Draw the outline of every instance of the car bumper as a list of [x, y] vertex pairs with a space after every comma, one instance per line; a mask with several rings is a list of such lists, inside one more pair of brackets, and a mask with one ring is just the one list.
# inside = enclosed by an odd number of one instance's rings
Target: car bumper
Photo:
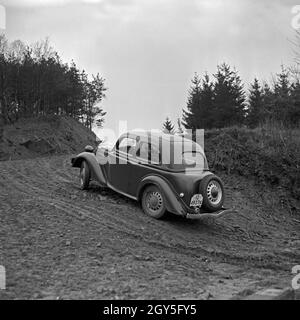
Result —
[[201, 219], [209, 217], [214, 218], [218, 218], [228, 214], [237, 213], [237, 211], [233, 209], [229, 209], [223, 208], [222, 209], [216, 212], [206, 213], [187, 213], [186, 218], [191, 219]]

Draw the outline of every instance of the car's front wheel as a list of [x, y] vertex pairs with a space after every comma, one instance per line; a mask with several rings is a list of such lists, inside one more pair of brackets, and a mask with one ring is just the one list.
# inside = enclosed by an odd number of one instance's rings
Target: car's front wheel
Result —
[[80, 186], [82, 190], [88, 189], [90, 181], [90, 169], [88, 164], [84, 159], [81, 164], [80, 173]]
[[156, 219], [160, 219], [164, 217], [166, 212], [166, 209], [164, 197], [161, 191], [157, 186], [152, 185], [150, 186], [145, 188], [145, 189], [142, 196], [142, 207], [145, 213], [152, 217]]

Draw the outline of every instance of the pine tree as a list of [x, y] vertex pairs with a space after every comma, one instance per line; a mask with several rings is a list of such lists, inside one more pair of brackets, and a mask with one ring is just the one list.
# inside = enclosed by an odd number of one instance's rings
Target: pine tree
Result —
[[289, 109], [288, 120], [289, 118], [289, 124], [293, 127], [300, 127], [300, 84], [299, 79], [297, 82], [292, 85], [291, 98], [292, 103]]
[[187, 110], [183, 110], [183, 124], [185, 128], [194, 130], [199, 129], [204, 129], [213, 127], [213, 116], [212, 112], [214, 96], [214, 88], [213, 84], [210, 80], [209, 76], [206, 73], [202, 81], [196, 73], [192, 81], [192, 85], [189, 91], [189, 95], [187, 105]]
[[168, 116], [163, 124], [163, 132], [169, 134], [173, 134], [174, 132], [174, 126]]
[[183, 124], [185, 128], [195, 130], [197, 127], [198, 114], [199, 106], [199, 99], [201, 88], [201, 80], [198, 74], [196, 73], [195, 72], [194, 78], [191, 80], [192, 84], [189, 90], [188, 95], [189, 93], [186, 110], [183, 110]]
[[261, 87], [257, 78], [255, 78], [253, 84], [251, 84], [249, 99], [249, 107], [247, 111], [247, 124], [251, 127], [253, 128], [263, 121], [264, 116], [263, 115], [263, 96]]
[[214, 127], [220, 128], [233, 125], [240, 125], [244, 122], [245, 118], [245, 94], [241, 80], [236, 71], [232, 71], [229, 66], [225, 63], [217, 67], [217, 72], [214, 76], [216, 80], [214, 88], [214, 104], [213, 108], [214, 122]]
[[291, 85], [289, 79], [289, 73], [282, 65], [282, 68], [281, 73], [277, 75], [277, 77], [276, 81], [274, 85], [274, 103], [273, 118], [277, 121], [282, 122], [280, 123], [287, 124], [289, 121], [288, 116], [290, 107], [292, 106], [291, 91]]
[[264, 83], [263, 87], [262, 88], [262, 92], [263, 108], [262, 122], [273, 118], [274, 106], [274, 93], [272, 89], [269, 85], [268, 83]]

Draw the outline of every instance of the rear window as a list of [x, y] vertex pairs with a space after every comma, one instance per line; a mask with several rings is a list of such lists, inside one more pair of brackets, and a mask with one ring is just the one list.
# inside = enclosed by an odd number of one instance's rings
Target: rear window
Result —
[[194, 170], [207, 170], [208, 168], [206, 157], [201, 152], [193, 151], [186, 151], [181, 154], [181, 157], [175, 157], [173, 162], [170, 165], [171, 170], [180, 171], [189, 169]]

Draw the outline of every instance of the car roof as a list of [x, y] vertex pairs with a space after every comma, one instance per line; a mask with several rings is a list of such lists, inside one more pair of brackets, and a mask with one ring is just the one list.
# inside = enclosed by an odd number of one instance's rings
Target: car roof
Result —
[[[188, 149], [195, 150], [199, 151], [203, 153], [203, 150], [201, 146], [195, 142], [191, 140], [179, 135], [167, 134], [161, 131], [157, 130], [133, 130], [127, 132], [123, 134], [119, 137], [118, 141], [123, 138], [126, 137], [135, 139], [139, 138], [141, 142], [142, 141], [147, 142], [151, 141], [152, 143], [161, 139], [163, 144], [166, 143], [172, 144], [175, 146], [181, 147], [182, 143], [186, 146], [190, 146], [191, 147], [184, 150], [188, 152]], [[151, 137], [151, 140], [148, 139]]]
[[175, 142], [182, 142], [183, 140], [190, 141], [192, 140], [190, 140], [178, 135], [168, 134], [165, 133], [161, 131], [155, 130], [133, 130], [125, 133], [121, 135], [119, 139], [126, 137], [135, 138], [139, 137], [142, 141], [148, 141], [148, 137], [155, 138], [160, 138], [164, 140]]

